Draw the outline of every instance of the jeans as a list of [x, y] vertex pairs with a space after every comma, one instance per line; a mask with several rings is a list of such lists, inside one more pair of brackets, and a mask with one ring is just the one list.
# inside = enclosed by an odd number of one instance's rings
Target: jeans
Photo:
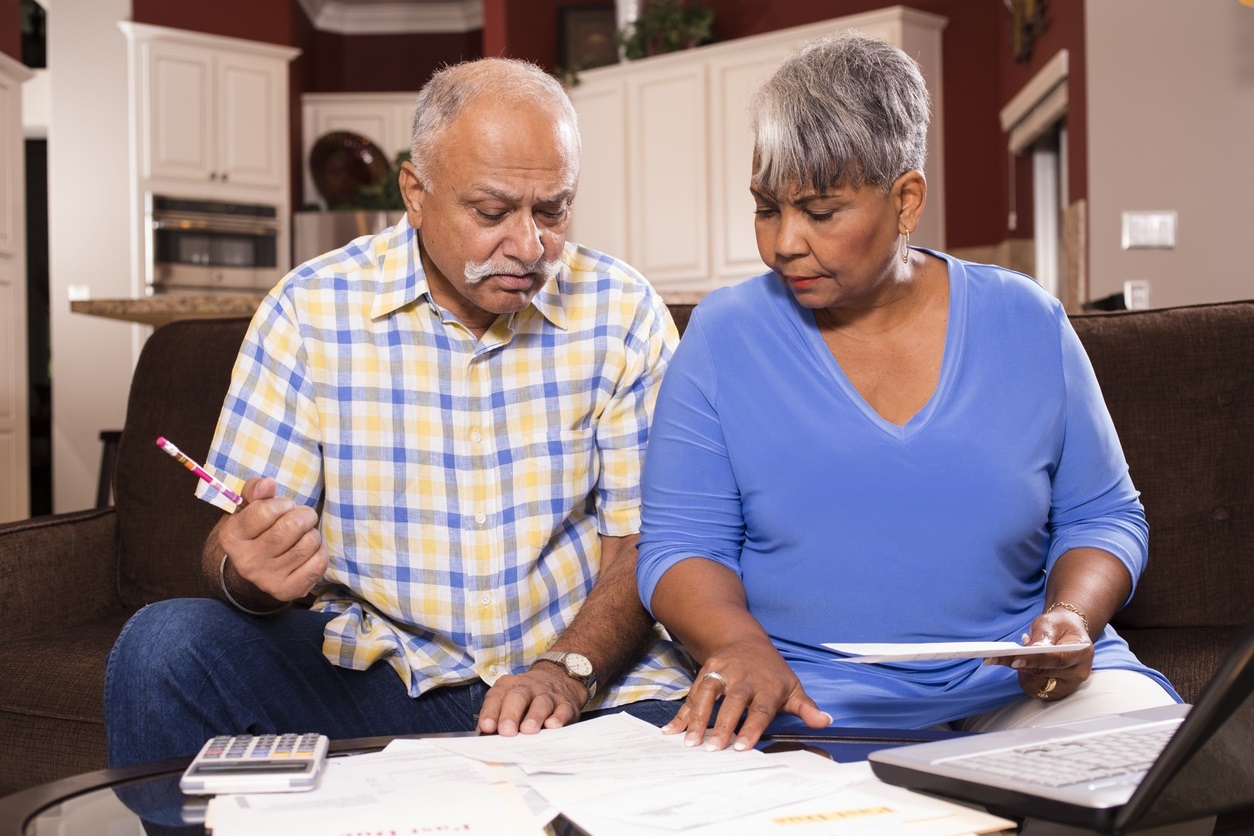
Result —
[[[219, 734], [300, 732], [315, 731], [333, 739], [447, 732], [473, 731], [488, 685], [481, 681], [436, 688], [414, 699], [392, 667], [381, 663], [361, 672], [332, 665], [321, 653], [324, 626], [335, 615], [296, 608], [266, 619], [247, 615], [212, 599], [173, 599], [146, 606], [126, 623], [110, 655], [106, 669], [104, 707], [109, 766], [114, 767], [195, 754], [207, 739]], [[581, 720], [622, 710], [660, 726], [674, 716], [682, 701], [651, 700], [583, 714]]]

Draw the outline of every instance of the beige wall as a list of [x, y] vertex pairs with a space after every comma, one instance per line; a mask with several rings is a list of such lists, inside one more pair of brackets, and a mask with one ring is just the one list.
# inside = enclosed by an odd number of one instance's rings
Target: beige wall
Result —
[[[1090, 0], [1086, 3], [1091, 297], [1098, 298], [1122, 290], [1124, 280], [1149, 279], [1152, 307], [1191, 303], [1254, 298], [1254, 268], [1246, 251], [1254, 228], [1254, 27], [1254, 9], [1232, 0]], [[1145, 250], [1125, 251], [1121, 248], [1121, 212], [1128, 210], [1174, 210], [1178, 212], [1177, 247], [1174, 251]]]
[[121, 429], [136, 347], [147, 329], [69, 312], [70, 286], [87, 286], [93, 298], [126, 298], [137, 294], [131, 279], [127, 73], [126, 41], [115, 21], [131, 18], [131, 0], [58, 0], [50, 5], [48, 35], [50, 98], [48, 127], [50, 274], [53, 429], [54, 511], [65, 512], [93, 506], [101, 455], [100, 429]]

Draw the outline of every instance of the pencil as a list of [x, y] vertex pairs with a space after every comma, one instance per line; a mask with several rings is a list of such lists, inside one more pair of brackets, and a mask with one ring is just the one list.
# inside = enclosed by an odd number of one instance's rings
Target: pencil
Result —
[[156, 444], [192, 472], [238, 506], [243, 503], [243, 499], [237, 494], [229, 489], [219, 480], [194, 461], [181, 452], [175, 445], [163, 437], [156, 438]]

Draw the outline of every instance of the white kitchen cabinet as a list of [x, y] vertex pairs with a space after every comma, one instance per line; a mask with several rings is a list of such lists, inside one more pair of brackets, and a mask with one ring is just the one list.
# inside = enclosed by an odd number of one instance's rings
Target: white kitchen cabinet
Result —
[[753, 202], [748, 192], [752, 150], [748, 106], [752, 94], [783, 60], [805, 42], [826, 34], [853, 28], [899, 46], [919, 62], [932, 98], [933, 112], [929, 133], [927, 210], [911, 240], [916, 245], [944, 247], [943, 108], [941, 94], [941, 34], [945, 18], [898, 6], [583, 72], [570, 93], [579, 116], [583, 150], [580, 184], [569, 235], [572, 240], [626, 259], [662, 290], [704, 291], [763, 272], [753, 234]]
[[132, 269], [136, 293], [145, 292], [153, 250], [147, 232], [152, 223], [146, 211], [150, 195], [273, 206], [279, 223], [276, 267], [282, 272], [290, 268], [290, 229], [291, 197], [289, 107], [289, 64], [301, 51], [291, 47], [123, 21], [118, 24], [127, 37], [130, 102]]
[[315, 143], [329, 132], [347, 131], [357, 134], [375, 143], [390, 165], [399, 152], [409, 150], [411, 142], [411, 123], [417, 91], [396, 93], [314, 93], [302, 95], [302, 140], [303, 204], [325, 208], [325, 202], [315, 187], [310, 167], [310, 156]]
[[195, 188], [198, 196], [227, 195], [234, 187], [285, 192], [289, 181], [288, 64], [300, 51], [293, 48], [126, 22], [119, 24], [130, 40], [131, 93], [138, 178], [156, 185], [171, 184]]
[[25, 196], [24, 142], [22, 120], [22, 84], [34, 74], [19, 62], [0, 52], [0, 522], [20, 520], [30, 516], [30, 487], [27, 340]]

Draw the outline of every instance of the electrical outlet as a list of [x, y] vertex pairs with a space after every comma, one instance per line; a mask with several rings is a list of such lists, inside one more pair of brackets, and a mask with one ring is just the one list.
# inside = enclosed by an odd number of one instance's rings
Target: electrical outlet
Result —
[[1148, 280], [1132, 280], [1124, 282], [1124, 299], [1126, 308], [1130, 310], [1141, 310], [1150, 308], [1150, 284]]

